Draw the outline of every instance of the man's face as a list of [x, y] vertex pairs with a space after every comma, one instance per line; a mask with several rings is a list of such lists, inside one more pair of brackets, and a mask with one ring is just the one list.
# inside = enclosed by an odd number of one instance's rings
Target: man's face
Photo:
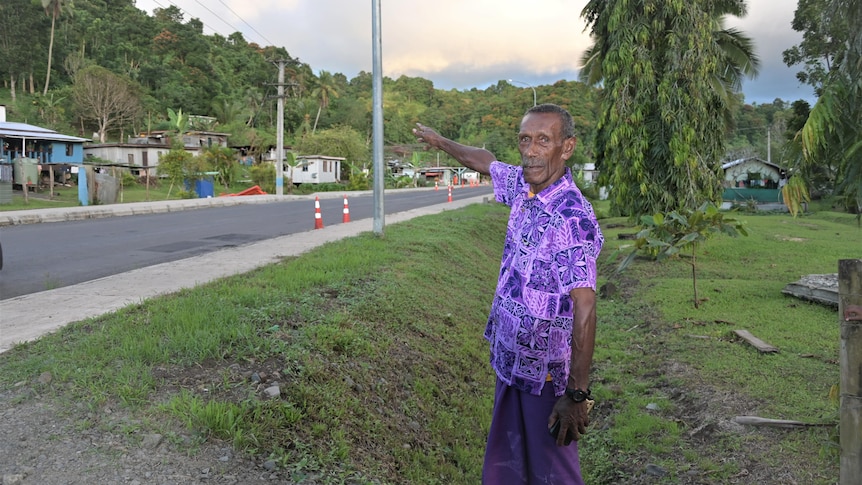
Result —
[[519, 148], [525, 181], [529, 184], [533, 193], [537, 194], [561, 177], [565, 172], [565, 161], [571, 156], [576, 142], [575, 138], [562, 139], [560, 115], [554, 113], [529, 113], [522, 119], [519, 135]]

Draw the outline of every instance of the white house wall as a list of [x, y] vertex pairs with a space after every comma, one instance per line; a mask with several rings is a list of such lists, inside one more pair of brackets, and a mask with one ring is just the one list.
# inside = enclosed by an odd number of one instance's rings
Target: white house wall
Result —
[[158, 164], [159, 158], [170, 150], [166, 148], [162, 147], [142, 146], [138, 147], [118, 146], [98, 146], [93, 146], [85, 147], [85, 155], [91, 155], [107, 161], [113, 163], [124, 165], [130, 165], [143, 168], [143, 153], [147, 153], [148, 168], [155, 168]]
[[[308, 159], [300, 159], [298, 165], [290, 168], [291, 181], [296, 184], [300, 184], [304, 183], [309, 184], [334, 183], [340, 182], [341, 160], [335, 159], [319, 159], [312, 158]], [[323, 163], [328, 161], [329, 171], [323, 171]], [[307, 167], [306, 171], [303, 167]]]

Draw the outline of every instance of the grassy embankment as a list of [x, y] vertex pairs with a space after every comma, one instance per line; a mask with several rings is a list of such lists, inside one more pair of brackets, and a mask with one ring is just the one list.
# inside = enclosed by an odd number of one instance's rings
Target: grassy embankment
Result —
[[[42, 372], [51, 372], [53, 379], [42, 392], [80, 412], [80, 427], [111, 426], [134, 442], [148, 428], [173, 437], [173, 446], [189, 446], [179, 436], [225, 440], [262, 458], [274, 458], [285, 474], [299, 481], [310, 476], [323, 483], [478, 483], [494, 385], [482, 332], [498, 269], [507, 210], [499, 205], [480, 205], [389, 226], [383, 239], [368, 234], [327, 245], [282, 263], [90, 319], [0, 355], [0, 387], [36, 382]], [[610, 277], [615, 265], [605, 258], [623, 243], [616, 234], [636, 230], [620, 219], [604, 219], [606, 242], [599, 284], [612, 280], [620, 292], [598, 301], [599, 326], [592, 387], [597, 403], [591, 428], [582, 445], [582, 462], [588, 484], [641, 483], [648, 463], [665, 476], [650, 478], [650, 483], [835, 483], [838, 468], [835, 442], [837, 404], [829, 399], [830, 388], [839, 381], [837, 311], [784, 296], [780, 289], [805, 274], [836, 272], [837, 259], [859, 257], [861, 233], [851, 215], [822, 212], [794, 220], [787, 215], [743, 215], [751, 236], [737, 239], [715, 237], [698, 256], [701, 309], [693, 309], [690, 270], [684, 260], [657, 264], [640, 258], [622, 277]], [[830, 424], [798, 430], [744, 429], [727, 424], [739, 413]], [[94, 408], [125, 406], [138, 420], [129, 427], [80, 411], [79, 400]], [[765, 356], [731, 335], [742, 327], [782, 350]], [[264, 399], [262, 389], [279, 382], [281, 398]], [[745, 481], [758, 476], [773, 477], [778, 481]]]

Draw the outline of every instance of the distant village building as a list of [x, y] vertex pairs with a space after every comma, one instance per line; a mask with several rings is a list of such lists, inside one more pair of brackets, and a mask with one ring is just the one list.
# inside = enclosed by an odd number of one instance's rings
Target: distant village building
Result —
[[781, 181], [786, 175], [785, 170], [780, 166], [757, 157], [748, 157], [731, 161], [723, 164], [722, 169], [724, 176], [724, 187], [749, 188], [761, 188], [774, 189], [778, 188]]
[[454, 167], [427, 167], [418, 169], [419, 175], [425, 179], [426, 183], [436, 183], [439, 185], [458, 185], [472, 181], [477, 183], [480, 179], [480, 173], [460, 166]]
[[24, 123], [6, 121], [6, 113], [5, 106], [0, 105], [0, 182], [3, 186], [0, 190], [11, 193], [11, 188], [15, 185], [36, 188], [44, 184], [51, 185], [52, 181], [63, 182], [82, 165], [84, 160], [83, 145], [88, 139], [62, 134], [52, 130]]
[[596, 184], [598, 180], [599, 171], [595, 169], [595, 163], [589, 162], [590, 163], [585, 163], [581, 166], [575, 166], [573, 169], [573, 175], [577, 176], [578, 173], [582, 173], [585, 181], [590, 184]]
[[339, 183], [341, 180], [341, 167], [346, 158], [320, 155], [301, 155], [296, 157], [296, 163], [294, 167], [286, 166], [287, 175], [293, 184], [304, 184]]
[[[117, 143], [89, 144], [84, 147], [84, 152], [87, 157], [95, 157], [113, 164], [128, 167], [132, 174], [139, 175], [148, 170], [156, 167], [161, 156], [171, 149], [169, 132], [162, 130], [130, 137], [127, 143]], [[217, 132], [199, 131], [190, 131], [183, 135], [183, 148], [194, 155], [198, 155], [205, 149], [213, 146], [226, 147], [229, 134]]]
[[725, 203], [721, 206], [725, 208], [735, 203], [772, 204], [777, 204], [782, 201], [780, 190], [787, 179], [786, 170], [775, 164], [757, 157], [747, 157], [725, 163], [721, 166], [724, 175], [722, 199]]
[[52, 130], [24, 123], [6, 121], [6, 107], [0, 104], [0, 163], [11, 163], [18, 158], [27, 158], [35, 160], [40, 164], [83, 164], [83, 143], [89, 140], [83, 138], [62, 134]]

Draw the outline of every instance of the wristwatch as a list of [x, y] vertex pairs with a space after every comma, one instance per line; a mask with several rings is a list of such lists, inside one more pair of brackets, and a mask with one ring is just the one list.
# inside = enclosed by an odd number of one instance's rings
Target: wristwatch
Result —
[[577, 403], [583, 402], [589, 398], [591, 393], [590, 388], [585, 391], [578, 389], [570, 388], [566, 388], [565, 395], [569, 397], [573, 401]]

